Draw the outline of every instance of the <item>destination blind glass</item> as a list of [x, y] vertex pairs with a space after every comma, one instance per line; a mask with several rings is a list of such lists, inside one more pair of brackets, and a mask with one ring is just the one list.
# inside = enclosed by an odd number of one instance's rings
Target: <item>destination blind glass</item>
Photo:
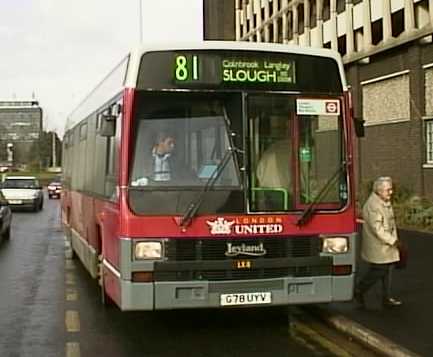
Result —
[[342, 88], [337, 63], [332, 59], [324, 57], [269, 52], [251, 51], [230, 51], [198, 50], [196, 51], [170, 51], [152, 52], [144, 54], [141, 61], [137, 85], [137, 89], [204, 89], [249, 90], [282, 90], [310, 92], [342, 93]]

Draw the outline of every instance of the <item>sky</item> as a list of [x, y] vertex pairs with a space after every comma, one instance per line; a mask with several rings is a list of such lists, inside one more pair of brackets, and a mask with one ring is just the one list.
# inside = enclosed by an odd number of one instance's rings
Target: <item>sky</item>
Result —
[[140, 37], [140, 0], [0, 0], [0, 100], [29, 100], [34, 96], [44, 110], [44, 130], [54, 130], [63, 135], [66, 117], [103, 77], [142, 39], [144, 43], [165, 42], [201, 41], [203, 37], [202, 0], [141, 0], [143, 33]]

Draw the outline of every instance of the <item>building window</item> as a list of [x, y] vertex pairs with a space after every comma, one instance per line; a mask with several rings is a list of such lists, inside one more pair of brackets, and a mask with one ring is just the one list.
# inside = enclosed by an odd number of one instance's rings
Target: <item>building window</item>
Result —
[[424, 80], [425, 90], [425, 116], [432, 117], [433, 117], [433, 63], [431, 63], [424, 66], [425, 72], [424, 76], [425, 76]]
[[363, 115], [366, 125], [372, 125], [392, 123], [410, 120], [410, 98], [409, 75], [409, 71], [398, 72], [385, 76], [372, 79], [367, 81], [361, 82], [362, 88], [362, 105]]
[[345, 0], [337, 0], [337, 13], [339, 14], [345, 11]]
[[324, 22], [330, 19], [330, 0], [325, 0], [323, 4], [322, 17]]
[[429, 164], [433, 164], [433, 120], [429, 120], [427, 121], [426, 122], [426, 145], [427, 163]]
[[380, 19], [371, 24], [372, 40], [372, 44], [375, 45], [379, 44], [383, 39], [383, 21], [384, 20]]
[[305, 5], [301, 4], [297, 6], [298, 12], [298, 34], [300, 35], [304, 33], [305, 32], [304, 15], [304, 6]]
[[397, 37], [404, 32], [404, 9], [402, 9], [392, 14], [391, 18], [392, 24], [392, 35], [393, 37]]
[[310, 5], [310, 28], [313, 28], [317, 26], [317, 13], [316, 2], [311, 2]]
[[345, 35], [338, 37], [338, 51], [342, 56], [346, 55], [347, 51], [347, 46], [346, 35]]
[[424, 27], [429, 25], [430, 21], [429, 16], [429, 1], [427, 0], [422, 0], [414, 4], [415, 18], [415, 28], [420, 29]]

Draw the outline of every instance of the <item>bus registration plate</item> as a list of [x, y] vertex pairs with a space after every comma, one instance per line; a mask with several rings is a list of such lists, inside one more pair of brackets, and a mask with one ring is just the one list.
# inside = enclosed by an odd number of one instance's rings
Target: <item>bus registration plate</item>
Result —
[[220, 302], [221, 306], [247, 305], [260, 304], [268, 304], [272, 302], [271, 292], [255, 292], [253, 293], [244, 293], [222, 294], [220, 296]]

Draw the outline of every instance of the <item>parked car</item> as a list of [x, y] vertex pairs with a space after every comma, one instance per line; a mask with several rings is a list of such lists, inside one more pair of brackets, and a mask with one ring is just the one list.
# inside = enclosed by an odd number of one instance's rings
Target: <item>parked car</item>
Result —
[[2, 193], [0, 191], [0, 241], [3, 240], [7, 240], [10, 238], [11, 230], [12, 213], [7, 201]]
[[42, 188], [35, 176], [7, 176], [1, 186], [1, 191], [8, 202], [11, 208], [18, 207], [23, 207], [32, 208], [34, 212], [43, 209], [43, 193]]
[[48, 196], [49, 199], [54, 198], [60, 198], [60, 196], [62, 189], [62, 184], [59, 182], [52, 182], [47, 186]]

